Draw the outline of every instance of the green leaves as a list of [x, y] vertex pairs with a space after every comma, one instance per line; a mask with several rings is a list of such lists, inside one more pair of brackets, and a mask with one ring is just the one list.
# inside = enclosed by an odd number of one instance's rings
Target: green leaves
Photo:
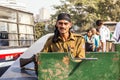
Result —
[[[88, 24], [93, 24], [97, 19], [101, 19], [105, 21], [120, 21], [120, 17], [119, 19], [120, 13], [120, 0], [61, 0], [62, 4], [63, 5], [61, 5], [54, 7], [57, 11], [56, 13], [65, 12], [70, 13], [72, 16], [73, 22], [74, 24], [79, 26], [80, 27], [86, 26]], [[87, 27], [93, 27], [93, 25], [89, 26]]]
[[44, 23], [40, 23], [40, 22], [36, 24], [35, 27], [35, 35], [36, 39], [38, 39], [42, 36], [44, 35], [45, 29], [44, 31], [45, 24]]

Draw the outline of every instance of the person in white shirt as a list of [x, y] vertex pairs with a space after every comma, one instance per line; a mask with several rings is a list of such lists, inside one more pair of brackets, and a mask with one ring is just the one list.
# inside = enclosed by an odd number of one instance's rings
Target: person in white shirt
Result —
[[112, 39], [116, 42], [120, 42], [120, 23], [119, 21], [116, 25], [114, 33], [112, 37]]
[[110, 30], [106, 27], [108, 26], [105, 26], [102, 20], [98, 20], [97, 19], [96, 24], [98, 27], [97, 27], [100, 33], [100, 37], [101, 41], [100, 39], [101, 43], [102, 52], [106, 52], [106, 40], [109, 40], [110, 38]]

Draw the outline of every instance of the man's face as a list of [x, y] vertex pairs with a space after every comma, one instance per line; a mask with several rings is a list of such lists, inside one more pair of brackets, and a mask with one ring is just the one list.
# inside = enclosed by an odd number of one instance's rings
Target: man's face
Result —
[[56, 25], [60, 33], [63, 34], [68, 33], [70, 28], [71, 28], [72, 25], [71, 22], [70, 22], [66, 20], [61, 20], [57, 21], [57, 24]]

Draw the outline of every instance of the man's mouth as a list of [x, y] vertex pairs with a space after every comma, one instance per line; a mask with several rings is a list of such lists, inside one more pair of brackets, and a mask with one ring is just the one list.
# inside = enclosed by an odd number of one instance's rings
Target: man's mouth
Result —
[[67, 30], [64, 28], [60, 28], [60, 30]]

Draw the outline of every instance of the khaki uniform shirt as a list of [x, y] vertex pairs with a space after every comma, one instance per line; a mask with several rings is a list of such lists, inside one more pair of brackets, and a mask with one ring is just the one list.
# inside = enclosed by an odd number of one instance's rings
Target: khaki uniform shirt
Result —
[[61, 37], [58, 37], [58, 41], [55, 43], [52, 42], [52, 40], [53, 36], [50, 37], [47, 41], [42, 51], [43, 52], [70, 52], [72, 57], [76, 57], [83, 58], [85, 57], [85, 43], [84, 36], [83, 38], [80, 34], [70, 33], [70, 36], [68, 40], [67, 41], [63, 41]]

